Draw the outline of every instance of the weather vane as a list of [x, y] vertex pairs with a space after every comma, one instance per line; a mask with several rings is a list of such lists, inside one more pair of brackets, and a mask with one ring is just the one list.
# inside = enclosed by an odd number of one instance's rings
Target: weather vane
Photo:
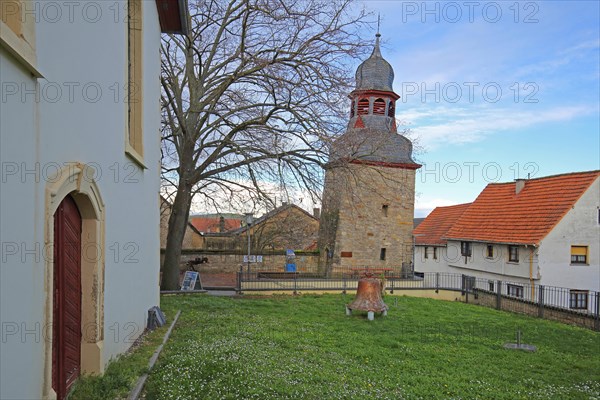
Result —
[[381, 17], [379, 12], [378, 14], [378, 22], [377, 31], [377, 35], [380, 36], [380, 23]]

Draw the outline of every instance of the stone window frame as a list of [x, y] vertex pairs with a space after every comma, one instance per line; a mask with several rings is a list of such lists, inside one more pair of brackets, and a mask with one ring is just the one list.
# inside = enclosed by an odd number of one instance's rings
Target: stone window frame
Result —
[[36, 78], [42, 78], [43, 76], [38, 68], [35, 40], [35, 17], [25, 18], [23, 11], [31, 2], [31, 0], [0, 0], [0, 47], [5, 49], [27, 70]]
[[127, 7], [127, 57], [128, 61], [127, 68], [127, 119], [125, 149], [125, 153], [137, 163], [141, 167], [145, 169], [144, 158], [143, 137], [143, 60], [143, 0], [128, 0]]

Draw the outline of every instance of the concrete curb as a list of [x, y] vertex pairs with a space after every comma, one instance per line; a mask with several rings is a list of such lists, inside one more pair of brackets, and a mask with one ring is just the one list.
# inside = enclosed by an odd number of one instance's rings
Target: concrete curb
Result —
[[158, 347], [150, 359], [148, 366], [148, 372], [141, 376], [127, 398], [127, 400], [138, 400], [141, 393], [143, 389], [149, 373], [152, 369], [156, 362], [162, 350], [164, 345], [168, 340], [173, 329], [181, 313], [181, 310], [179, 310], [176, 315], [173, 321], [165, 335], [162, 342]]
[[203, 290], [183, 290], [185, 291], [179, 290], [168, 290], [160, 291], [160, 295], [169, 294], [181, 295], [188, 294], [201, 293], [205, 293], [208, 291], [205, 289], [201, 289]]

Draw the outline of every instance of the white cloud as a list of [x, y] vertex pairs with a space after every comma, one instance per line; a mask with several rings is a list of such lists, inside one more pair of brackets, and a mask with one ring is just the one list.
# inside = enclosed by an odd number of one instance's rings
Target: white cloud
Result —
[[461, 203], [447, 199], [441, 198], [437, 198], [425, 200], [421, 200], [421, 202], [417, 196], [415, 203], [415, 209], [414, 214], [416, 218], [426, 217], [434, 208], [455, 205]]
[[520, 129], [543, 123], [562, 121], [567, 121], [597, 112], [596, 108], [592, 106], [563, 106], [544, 110], [518, 111], [507, 108], [484, 108], [478, 107], [453, 109], [445, 107], [440, 107], [425, 109], [411, 109], [399, 114], [400, 119], [408, 122], [408, 126], [419, 139], [421, 144], [428, 150], [449, 144], [460, 144], [481, 141], [487, 136], [503, 131]]

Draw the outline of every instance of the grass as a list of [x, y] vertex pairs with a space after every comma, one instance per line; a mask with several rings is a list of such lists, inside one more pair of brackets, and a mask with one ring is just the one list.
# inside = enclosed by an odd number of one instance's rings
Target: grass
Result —
[[[77, 381], [72, 391], [67, 398], [70, 400], [82, 400], [125, 399], [137, 380], [142, 374], [146, 373], [149, 360], [156, 349], [161, 343], [170, 323], [144, 335], [133, 346], [132, 350], [124, 354], [110, 363], [102, 376], [84, 376]], [[168, 315], [171, 319], [175, 314], [175, 312]]]
[[[405, 297], [385, 297], [390, 309], [387, 317], [376, 316], [375, 321], [367, 322], [365, 314], [357, 313], [349, 317], [345, 316], [344, 307], [353, 297], [344, 295], [220, 298], [200, 295], [162, 297], [162, 306], [171, 316], [178, 308], [184, 311], [148, 382], [146, 393], [148, 399], [435, 399], [600, 399], [600, 334], [571, 326], [466, 304]], [[538, 346], [538, 352], [532, 353], [503, 349], [503, 343], [514, 342], [516, 329], [523, 331], [523, 342]]]

